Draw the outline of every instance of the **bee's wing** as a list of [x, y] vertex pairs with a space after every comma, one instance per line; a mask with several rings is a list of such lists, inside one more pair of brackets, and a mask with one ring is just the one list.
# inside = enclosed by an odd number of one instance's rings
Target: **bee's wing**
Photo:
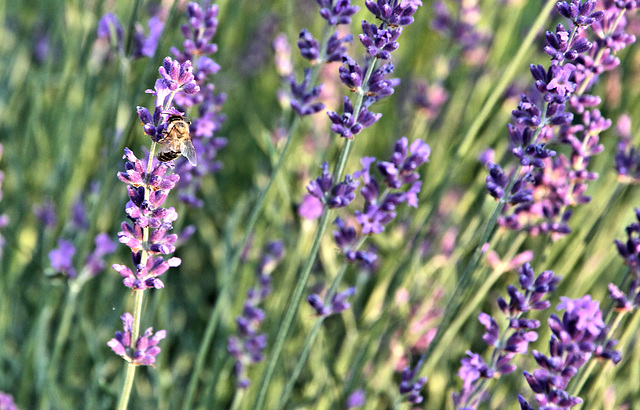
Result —
[[183, 141], [182, 154], [182, 155], [186, 157], [191, 164], [191, 165], [196, 166], [197, 166], [197, 160], [196, 151], [191, 140], [192, 139], [187, 139]]

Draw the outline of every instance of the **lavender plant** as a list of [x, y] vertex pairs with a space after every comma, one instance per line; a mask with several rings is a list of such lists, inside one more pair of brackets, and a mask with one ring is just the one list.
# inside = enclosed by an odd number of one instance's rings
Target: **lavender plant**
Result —
[[[444, 0], [429, 4], [408, 0], [290, 2], [281, 0], [249, 3], [175, 2], [56, 2], [36, 0], [0, 6], [0, 56], [8, 62], [0, 72], [0, 232], [0, 408], [110, 408], [114, 406], [144, 408], [383, 408], [570, 407], [632, 407], [640, 398], [633, 380], [637, 371], [636, 318], [639, 212], [634, 213], [637, 179], [637, 51], [631, 45], [640, 31], [633, 1], [615, 0], [548, 2]], [[177, 127], [191, 137], [192, 145], [168, 145]], [[559, 273], [563, 280], [536, 275], [525, 262]], [[528, 286], [510, 285], [517, 269]], [[563, 313], [534, 310], [548, 302]], [[140, 100], [148, 88], [156, 104]], [[127, 247], [113, 247], [115, 236]], [[103, 276], [104, 265], [116, 268]]]
[[457, 373], [463, 381], [463, 387], [461, 391], [453, 394], [453, 402], [456, 408], [476, 408], [486, 397], [488, 385], [490, 380], [515, 371], [517, 366], [511, 362], [517, 354], [525, 354], [528, 350], [529, 343], [536, 341], [539, 336], [535, 330], [540, 327], [540, 321], [524, 317], [529, 311], [544, 310], [550, 306], [550, 302], [543, 299], [548, 293], [552, 293], [561, 279], [551, 271], [546, 271], [535, 277], [534, 272], [528, 261], [518, 269], [520, 290], [511, 284], [507, 286], [509, 301], [500, 296], [497, 301], [499, 307], [506, 318], [507, 326], [502, 332], [495, 318], [484, 312], [479, 314], [478, 319], [485, 328], [485, 333], [482, 338], [490, 346], [494, 348], [488, 364], [480, 355], [467, 350], [467, 357], [461, 360], [462, 365]]
[[151, 327], [140, 335], [140, 328], [144, 290], [151, 288], [160, 289], [165, 285], [159, 277], [171, 267], [179, 266], [181, 262], [180, 258], [174, 257], [165, 260], [163, 256], [174, 252], [177, 235], [168, 233], [178, 215], [173, 207], [163, 209], [162, 205], [180, 178], [178, 174], [166, 174], [172, 164], [155, 161], [155, 153], [159, 142], [166, 138], [167, 118], [172, 115], [184, 115], [173, 107], [173, 99], [179, 93], [190, 95], [198, 93], [200, 89], [193, 75], [191, 62], [188, 60], [181, 64], [167, 56], [158, 71], [161, 77], [155, 82], [154, 90], [148, 90], [157, 98], [153, 116], [146, 107], [138, 107], [137, 112], [144, 126], [144, 132], [151, 137], [151, 148], [146, 164], [139, 160], [130, 149], [126, 148], [124, 157], [127, 161], [124, 172], [118, 172], [118, 178], [127, 184], [127, 191], [130, 199], [126, 206], [126, 212], [131, 223], [122, 222], [122, 230], [118, 235], [119, 241], [131, 249], [135, 272], [125, 265], [114, 264], [113, 268], [124, 278], [123, 284], [135, 293], [134, 313], [125, 313], [121, 318], [123, 322], [123, 332], [117, 332], [115, 337], [108, 342], [110, 348], [128, 362], [127, 371], [118, 407], [123, 409], [127, 407], [135, 375], [135, 368], [140, 365], [152, 365], [160, 349], [157, 345], [160, 340], [166, 337], [166, 330], [160, 330], [154, 334]]

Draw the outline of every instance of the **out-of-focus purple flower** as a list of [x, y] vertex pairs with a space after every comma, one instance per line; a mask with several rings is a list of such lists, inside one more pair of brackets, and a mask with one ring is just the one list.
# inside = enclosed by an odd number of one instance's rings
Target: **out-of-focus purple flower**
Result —
[[479, 26], [481, 11], [477, 1], [467, 1], [459, 3], [455, 3], [455, 13], [450, 12], [446, 5], [443, 1], [435, 1], [433, 4], [433, 18], [431, 22], [433, 28], [447, 37], [447, 40], [454, 43], [462, 49], [462, 54], [465, 60], [474, 65], [480, 65], [486, 60], [487, 54], [486, 50], [491, 39], [491, 34]]
[[310, 102], [318, 97], [322, 89], [322, 85], [315, 86], [308, 90], [311, 71], [308, 67], [304, 71], [304, 80], [299, 84], [295, 83], [295, 79], [292, 75], [289, 80], [291, 91], [291, 107], [300, 116], [312, 115], [324, 109], [324, 104], [320, 102], [312, 103]]
[[408, 366], [402, 371], [401, 380], [399, 391], [403, 398], [403, 400], [413, 404], [418, 404], [422, 402], [423, 398], [420, 393], [421, 389], [427, 382], [427, 377], [421, 377], [416, 380], [414, 380], [417, 375], [417, 371], [422, 367], [422, 361], [420, 361], [412, 368]]
[[307, 301], [316, 312], [317, 315], [321, 317], [326, 317], [333, 314], [339, 313], [350, 308], [350, 304], [345, 300], [356, 292], [354, 287], [351, 287], [344, 291], [334, 294], [331, 299], [331, 302], [326, 302], [317, 294], [312, 294], [307, 297]]
[[112, 47], [121, 50], [123, 45], [123, 27], [116, 15], [112, 13], [107, 13], [98, 21], [97, 33], [97, 37], [106, 39]]
[[441, 107], [445, 104], [449, 97], [448, 93], [442, 85], [436, 83], [429, 85], [423, 81], [419, 81], [415, 86], [415, 90], [413, 98], [413, 102], [416, 107], [421, 112], [430, 120], [432, 120], [437, 117], [440, 111]]
[[154, 334], [151, 327], [145, 330], [143, 334], [139, 336], [134, 345], [132, 345], [132, 333], [133, 317], [130, 313], [126, 313], [121, 317], [123, 324], [123, 332], [117, 331], [114, 336], [107, 344], [115, 353], [130, 363], [137, 366], [144, 365], [152, 366], [161, 350], [158, 346], [159, 341], [166, 337], [166, 330], [160, 330]]
[[89, 225], [88, 216], [82, 198], [78, 198], [72, 205], [72, 216], [71, 221], [74, 228], [78, 230], [86, 230]]
[[104, 257], [116, 251], [116, 244], [111, 240], [109, 235], [105, 233], [100, 233], [94, 238], [95, 245], [95, 249], [92, 253], [88, 255], [84, 265], [88, 271], [89, 275], [94, 276], [104, 270], [105, 266]]
[[49, 258], [52, 268], [56, 271], [65, 274], [70, 278], [75, 278], [77, 274], [76, 270], [73, 266], [73, 257], [75, 254], [76, 250], [73, 244], [69, 241], [62, 239], [58, 239], [58, 247], [49, 252]]
[[135, 32], [133, 38], [133, 43], [132, 58], [153, 57], [164, 28], [164, 22], [154, 15], [148, 21], [148, 31], [149, 33], [146, 37], [141, 24], [136, 23], [135, 28]]
[[[197, 168], [186, 161], [176, 164], [175, 173], [181, 174], [181, 179], [177, 186], [179, 200], [191, 206], [202, 207], [203, 201], [195, 196], [200, 187], [203, 176], [219, 171], [222, 167], [222, 163], [216, 160], [217, 154], [227, 143], [226, 138], [215, 137], [226, 118], [221, 111], [226, 99], [226, 93], [215, 93], [215, 87], [211, 80], [211, 76], [219, 72], [220, 67], [211, 57], [219, 48], [212, 41], [217, 30], [218, 20], [218, 6], [207, 1], [203, 7], [192, 1], [187, 7], [187, 24], [182, 24], [181, 29], [184, 39], [181, 50], [172, 46], [171, 51], [182, 65], [191, 63], [195, 87], [198, 87], [200, 91], [196, 93], [176, 93], [173, 101], [178, 109], [184, 111], [191, 111], [190, 116], [191, 121], [190, 132], [197, 156], [200, 160]], [[158, 102], [164, 101], [171, 96], [171, 92], [163, 89], [168, 87], [157, 82], [155, 88]], [[162, 104], [164, 111], [168, 108], [167, 104]], [[145, 132], [149, 134], [146, 128], [152, 128], [145, 125]], [[158, 126], [157, 122], [153, 125]]]
[[3, 410], [18, 410], [18, 406], [15, 403], [12, 395], [8, 394], [9, 393], [0, 392], [0, 409]]
[[335, 62], [342, 61], [347, 56], [346, 52], [347, 48], [346, 44], [351, 44], [353, 41], [353, 36], [349, 34], [339, 38], [337, 34], [334, 33], [329, 39], [327, 45], [324, 62]]
[[302, 218], [314, 220], [319, 218], [322, 214], [324, 209], [324, 205], [322, 201], [313, 195], [308, 194], [303, 197], [302, 203], [298, 206], [298, 213]]
[[365, 405], [366, 401], [366, 397], [364, 389], [357, 389], [352, 393], [348, 396], [346, 405], [347, 409], [351, 409], [360, 407]]
[[33, 208], [33, 213], [40, 221], [45, 228], [52, 228], [56, 226], [57, 222], [57, 215], [54, 203], [50, 200], [46, 200], [43, 204], [35, 205]]
[[256, 285], [249, 290], [243, 308], [242, 315], [236, 318], [237, 334], [229, 337], [227, 346], [228, 352], [236, 359], [234, 370], [237, 380], [237, 387], [243, 389], [249, 387], [250, 383], [246, 369], [250, 364], [254, 364], [263, 360], [263, 352], [267, 344], [267, 335], [258, 333], [261, 324], [265, 317], [264, 311], [259, 307], [266, 299], [271, 292], [271, 274], [276, 268], [284, 256], [284, 248], [281, 241], [273, 241], [266, 245], [259, 262], [256, 267]]
[[330, 25], [349, 25], [351, 22], [351, 16], [359, 10], [359, 7], [350, 5], [350, 0], [338, 0], [334, 2], [333, 0], [316, 0], [321, 7], [320, 14], [327, 22]]
[[291, 47], [289, 44], [287, 36], [283, 33], [279, 33], [275, 38], [273, 42], [273, 47], [275, 55], [274, 57], [275, 65], [276, 69], [281, 77], [288, 77], [292, 74], [293, 70], [292, 56]]

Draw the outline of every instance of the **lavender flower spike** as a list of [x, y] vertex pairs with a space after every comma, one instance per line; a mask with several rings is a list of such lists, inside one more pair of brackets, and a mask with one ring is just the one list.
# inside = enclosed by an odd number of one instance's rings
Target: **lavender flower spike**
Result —
[[321, 317], [326, 317], [332, 314], [339, 313], [350, 308], [350, 304], [345, 299], [355, 293], [355, 287], [351, 287], [346, 290], [338, 293], [333, 296], [330, 303], [326, 304], [318, 294], [312, 294], [307, 297], [307, 301], [316, 312], [317, 315]]
[[160, 353], [161, 349], [157, 346], [160, 341], [166, 337], [166, 330], [160, 330], [154, 334], [152, 328], [148, 328], [136, 341], [132, 347], [131, 335], [133, 322], [133, 316], [129, 313], [125, 313], [121, 318], [123, 322], [123, 332], [118, 331], [115, 335], [107, 344], [114, 352], [130, 363], [136, 366], [144, 365], [153, 366], [156, 356]]
[[418, 378], [415, 382], [413, 381], [416, 375], [417, 370], [421, 368], [422, 361], [419, 361], [412, 370], [408, 365], [402, 372], [401, 382], [400, 384], [399, 391], [405, 401], [407, 401], [413, 404], [418, 404], [422, 402], [423, 398], [420, 393], [420, 391], [428, 379], [425, 377]]

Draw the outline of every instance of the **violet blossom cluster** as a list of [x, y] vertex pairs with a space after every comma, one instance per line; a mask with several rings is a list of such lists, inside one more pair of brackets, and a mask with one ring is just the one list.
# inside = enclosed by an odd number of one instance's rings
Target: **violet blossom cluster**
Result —
[[632, 145], [631, 126], [631, 120], [630, 116], [625, 114], [620, 117], [617, 124], [617, 129], [619, 136], [615, 158], [615, 168], [618, 174], [618, 181], [622, 183], [640, 183], [640, 151], [637, 146]]
[[[130, 57], [133, 59], [137, 59], [145, 57], [153, 57], [164, 28], [164, 22], [157, 16], [151, 16], [147, 22], [148, 30], [148, 34], [145, 34], [143, 27], [139, 22], [136, 22], [133, 35], [133, 46]], [[99, 20], [96, 32], [97, 38], [106, 40], [112, 48], [120, 54], [124, 53], [123, 41], [124, 33], [123, 27], [117, 15], [110, 13], [106, 13]]]
[[[403, 137], [396, 142], [393, 153], [389, 161], [377, 161], [376, 166], [381, 177], [375, 178], [370, 172], [371, 165], [377, 160], [373, 157], [365, 157], [361, 161], [364, 168], [356, 172], [353, 177], [347, 175], [345, 181], [332, 186], [332, 176], [329, 172], [327, 163], [323, 164], [323, 175], [310, 183], [307, 187], [311, 197], [322, 200], [325, 207], [344, 207], [356, 197], [354, 191], [361, 178], [363, 183], [360, 193], [364, 200], [364, 209], [355, 211], [354, 216], [363, 235], [373, 235], [383, 232], [387, 224], [394, 220], [397, 214], [396, 209], [400, 204], [405, 203], [412, 207], [416, 207], [421, 186], [419, 175], [416, 171], [419, 166], [428, 161], [431, 148], [419, 138], [409, 146], [407, 139]], [[358, 249], [365, 238], [357, 235], [356, 228], [346, 223], [339, 217], [334, 221], [338, 229], [333, 234], [335, 243], [344, 254], [347, 262], [355, 262], [366, 268], [373, 266], [377, 259], [376, 253], [371, 249], [365, 250]], [[308, 302], [318, 315], [323, 317], [346, 310], [351, 306], [345, 300], [355, 292], [355, 288], [350, 288], [345, 291], [332, 295], [329, 300], [325, 300], [319, 295], [314, 293], [307, 297]], [[310, 208], [302, 208], [298, 211], [304, 215]], [[387, 188], [380, 193], [382, 183]]]
[[201, 166], [195, 167], [185, 161], [178, 162], [175, 172], [181, 175], [180, 181], [177, 185], [179, 199], [192, 206], [201, 207], [203, 203], [195, 194], [199, 188], [203, 175], [215, 173], [220, 170], [223, 164], [216, 160], [218, 151], [227, 145], [227, 138], [214, 136], [220, 129], [226, 118], [221, 109], [227, 98], [225, 93], [216, 93], [214, 84], [210, 81], [212, 76], [219, 72], [220, 66], [209, 56], [217, 52], [218, 47], [212, 40], [216, 33], [218, 22], [218, 6], [207, 3], [203, 7], [193, 1], [187, 5], [187, 24], [181, 24], [181, 31], [184, 39], [181, 50], [175, 47], [170, 48], [177, 62], [183, 64], [188, 63], [192, 64], [195, 83], [201, 92], [196, 93], [180, 93], [175, 96], [175, 104], [180, 111], [190, 111], [190, 135]]
[[[375, 166], [381, 176], [379, 180], [371, 174], [370, 167], [377, 159], [373, 157], [365, 157], [360, 161], [364, 168], [351, 175], [346, 176], [344, 182], [333, 184], [333, 177], [328, 169], [328, 164], [324, 162], [322, 175], [309, 183], [307, 187], [309, 194], [298, 211], [303, 217], [312, 218], [318, 217], [324, 205], [330, 208], [344, 208], [355, 199], [355, 191], [362, 179], [363, 187], [359, 190], [365, 202], [363, 209], [355, 212], [354, 216], [363, 235], [371, 235], [383, 232], [385, 226], [396, 217], [396, 207], [404, 202], [413, 207], [417, 207], [417, 197], [421, 188], [417, 168], [429, 160], [430, 148], [421, 138], [409, 145], [408, 140], [404, 137], [396, 141], [393, 153], [388, 161], [378, 161]], [[337, 217], [335, 223], [338, 229], [333, 233], [334, 240], [349, 262], [357, 262], [366, 267], [374, 263], [378, 257], [371, 251], [357, 250], [360, 244], [356, 229]], [[381, 184], [384, 184], [385, 190], [381, 193]]]
[[[534, 349], [532, 353], [539, 367], [532, 374], [526, 371], [522, 372], [527, 382], [534, 393], [537, 402], [541, 408], [570, 408], [582, 402], [581, 398], [571, 395], [565, 390], [569, 382], [582, 366], [593, 357], [605, 360], [610, 360], [616, 365], [621, 359], [620, 352], [613, 350], [618, 341], [607, 339], [608, 329], [603, 320], [598, 301], [593, 301], [590, 294], [576, 300], [561, 296], [561, 301], [556, 310], [566, 310], [561, 320], [557, 315], [552, 314], [548, 321], [549, 326], [552, 332], [549, 348], [549, 357]], [[533, 409], [523, 396], [518, 397], [522, 409]]]
[[[167, 163], [158, 162], [148, 176], [142, 161], [138, 159], [130, 149], [125, 148], [125, 154], [123, 158], [127, 159], [124, 172], [118, 172], [118, 178], [128, 184], [127, 189], [130, 199], [126, 206], [126, 212], [130, 222], [122, 222], [122, 229], [118, 234], [119, 241], [131, 249], [133, 262], [135, 269], [131, 269], [126, 265], [114, 264], [113, 268], [124, 277], [124, 285], [134, 290], [144, 290], [148, 288], [162, 289], [165, 284], [158, 278], [171, 267], [178, 267], [182, 261], [176, 257], [165, 260], [162, 255], [167, 255], [175, 251], [174, 244], [178, 238], [176, 234], [167, 233], [173, 228], [172, 224], [179, 216], [173, 207], [163, 209], [162, 205], [180, 177], [176, 174], [165, 174], [170, 167]], [[148, 238], [145, 242], [144, 230], [148, 231]]]
[[142, 335], [138, 337], [134, 344], [132, 341], [132, 335], [133, 317], [130, 313], [126, 313], [121, 317], [123, 324], [123, 332], [117, 331], [114, 336], [107, 344], [114, 352], [130, 363], [137, 366], [144, 365], [153, 366], [157, 356], [160, 352], [161, 348], [157, 346], [160, 340], [166, 338], [166, 330], [161, 330], [154, 333], [151, 327], [145, 330]]
[[[306, 28], [299, 33], [299, 38], [297, 43], [301, 56], [314, 64], [328, 63], [342, 60], [346, 53], [346, 48], [353, 40], [353, 36], [348, 34], [340, 38], [336, 33], [331, 34], [324, 49], [320, 50], [320, 44]], [[314, 85], [310, 84], [311, 76], [311, 70], [306, 67], [302, 81], [298, 83], [293, 75], [286, 70], [282, 70], [290, 86], [289, 100], [292, 110], [301, 116], [312, 115], [323, 110], [325, 106], [322, 102], [316, 101], [322, 90], [323, 84]], [[329, 26], [347, 25], [351, 24], [351, 16], [358, 11], [359, 7], [351, 5], [349, 0], [339, 0], [334, 5], [332, 0], [316, 0], [321, 8], [320, 13]]]
[[259, 332], [260, 325], [266, 316], [260, 306], [271, 292], [271, 275], [284, 256], [284, 249], [281, 241], [273, 241], [266, 246], [256, 269], [257, 284], [248, 291], [241, 316], [236, 318], [237, 334], [229, 337], [227, 350], [236, 360], [234, 367], [238, 388], [245, 389], [251, 384], [247, 374], [247, 366], [262, 361], [264, 357], [263, 352], [267, 344], [267, 335]]
[[[77, 269], [79, 261], [75, 258], [76, 248], [72, 241], [60, 237], [57, 242], [57, 248], [52, 249], [48, 255], [53, 274], [61, 274], [65, 276], [71, 281], [81, 283], [103, 272], [105, 268], [105, 257], [116, 251], [116, 245], [107, 233], [101, 231], [93, 239], [95, 247], [84, 259], [81, 264], [81, 268]], [[65, 236], [75, 238], [85, 233], [89, 227], [89, 218], [85, 203], [88, 198], [78, 197], [71, 206], [70, 217], [65, 232]], [[54, 221], [56, 220], [55, 209], [52, 202], [41, 208], [42, 218]], [[92, 193], [96, 193], [99, 187], [95, 184], [92, 188]]]
[[422, 402], [423, 398], [420, 392], [422, 388], [427, 382], [427, 377], [421, 377], [414, 381], [417, 371], [422, 368], [422, 359], [414, 366], [413, 370], [410, 366], [405, 367], [402, 372], [400, 385], [399, 387], [399, 391], [402, 396], [403, 400], [413, 404], [418, 404]]
[[[508, 125], [512, 153], [518, 160], [524, 171], [508, 177], [515, 172], [505, 172], [498, 164], [488, 163], [490, 174], [487, 178], [487, 189], [491, 195], [508, 203], [498, 221], [501, 226], [514, 230], [523, 230], [533, 234], [551, 234], [554, 240], [571, 232], [568, 222], [573, 212], [571, 207], [589, 202], [590, 198], [585, 193], [588, 181], [596, 179], [598, 175], [588, 170], [590, 159], [604, 149], [599, 142], [599, 134], [611, 126], [611, 121], [603, 117], [597, 107], [601, 98], [586, 93], [603, 72], [614, 69], [620, 62], [613, 54], [636, 39], [623, 32], [625, 24], [624, 11], [613, 3], [604, 10], [596, 11], [596, 0], [588, 0], [581, 4], [579, 0], [558, 3], [556, 7], [560, 14], [570, 20], [569, 29], [559, 23], [554, 32], [546, 32], [547, 45], [543, 50], [552, 58], [549, 69], [539, 65], [530, 65], [535, 82], [534, 90], [528, 95], [523, 94], [517, 109], [513, 111], [513, 122]], [[562, 146], [568, 147], [570, 155], [558, 154], [547, 146]], [[595, 37], [592, 42], [588, 37], [591, 32]], [[510, 179], [515, 179], [515, 184], [509, 184]]]
[[377, 101], [394, 93], [394, 88], [400, 83], [399, 79], [390, 77], [394, 70], [394, 65], [389, 62], [377, 68], [373, 69], [378, 60], [388, 61], [391, 57], [391, 53], [397, 49], [399, 45], [397, 41], [404, 27], [414, 21], [413, 15], [422, 4], [419, 0], [409, 1], [383, 0], [374, 1], [368, 0], [364, 2], [367, 8], [381, 23], [377, 25], [363, 20], [361, 25], [362, 31], [359, 38], [366, 51], [365, 61], [362, 65], [345, 53], [342, 58], [343, 63], [339, 70], [340, 80], [352, 91], [363, 97], [362, 103], [355, 106], [349, 97], [344, 97], [342, 114], [332, 111], [326, 112], [332, 122], [331, 131], [347, 139], [352, 139], [364, 129], [372, 125], [381, 118], [381, 114], [369, 111], [368, 107]]
[[438, 0], [433, 3], [433, 18], [431, 23], [433, 28], [444, 36], [454, 45], [460, 48], [465, 59], [477, 65], [482, 64], [485, 60], [487, 55], [486, 50], [491, 38], [491, 34], [477, 26], [480, 19], [481, 11], [477, 1], [465, 1], [455, 0], [451, 2], [455, 6], [451, 7], [456, 11], [455, 15], [450, 11], [444, 1]]
[[18, 406], [15, 404], [13, 396], [11, 394], [5, 393], [0, 391], [0, 409], [5, 410], [18, 410]]
[[547, 294], [555, 290], [561, 278], [550, 271], [545, 271], [536, 277], [531, 265], [527, 262], [518, 269], [519, 279], [519, 289], [512, 285], [507, 285], [508, 301], [502, 297], [497, 298], [498, 306], [506, 318], [508, 326], [502, 333], [496, 320], [488, 314], [483, 312], [479, 314], [478, 319], [485, 328], [483, 339], [488, 345], [494, 348], [490, 362], [486, 363], [482, 356], [469, 350], [466, 352], [468, 357], [462, 359], [458, 375], [463, 381], [463, 387], [460, 392], [453, 393], [453, 402], [456, 409], [474, 408], [486, 398], [486, 381], [514, 371], [517, 367], [511, 363], [516, 354], [523, 354], [527, 352], [529, 343], [537, 340], [539, 334], [534, 330], [540, 327], [540, 321], [522, 317], [529, 311], [544, 310], [550, 306], [550, 302], [543, 299]]

